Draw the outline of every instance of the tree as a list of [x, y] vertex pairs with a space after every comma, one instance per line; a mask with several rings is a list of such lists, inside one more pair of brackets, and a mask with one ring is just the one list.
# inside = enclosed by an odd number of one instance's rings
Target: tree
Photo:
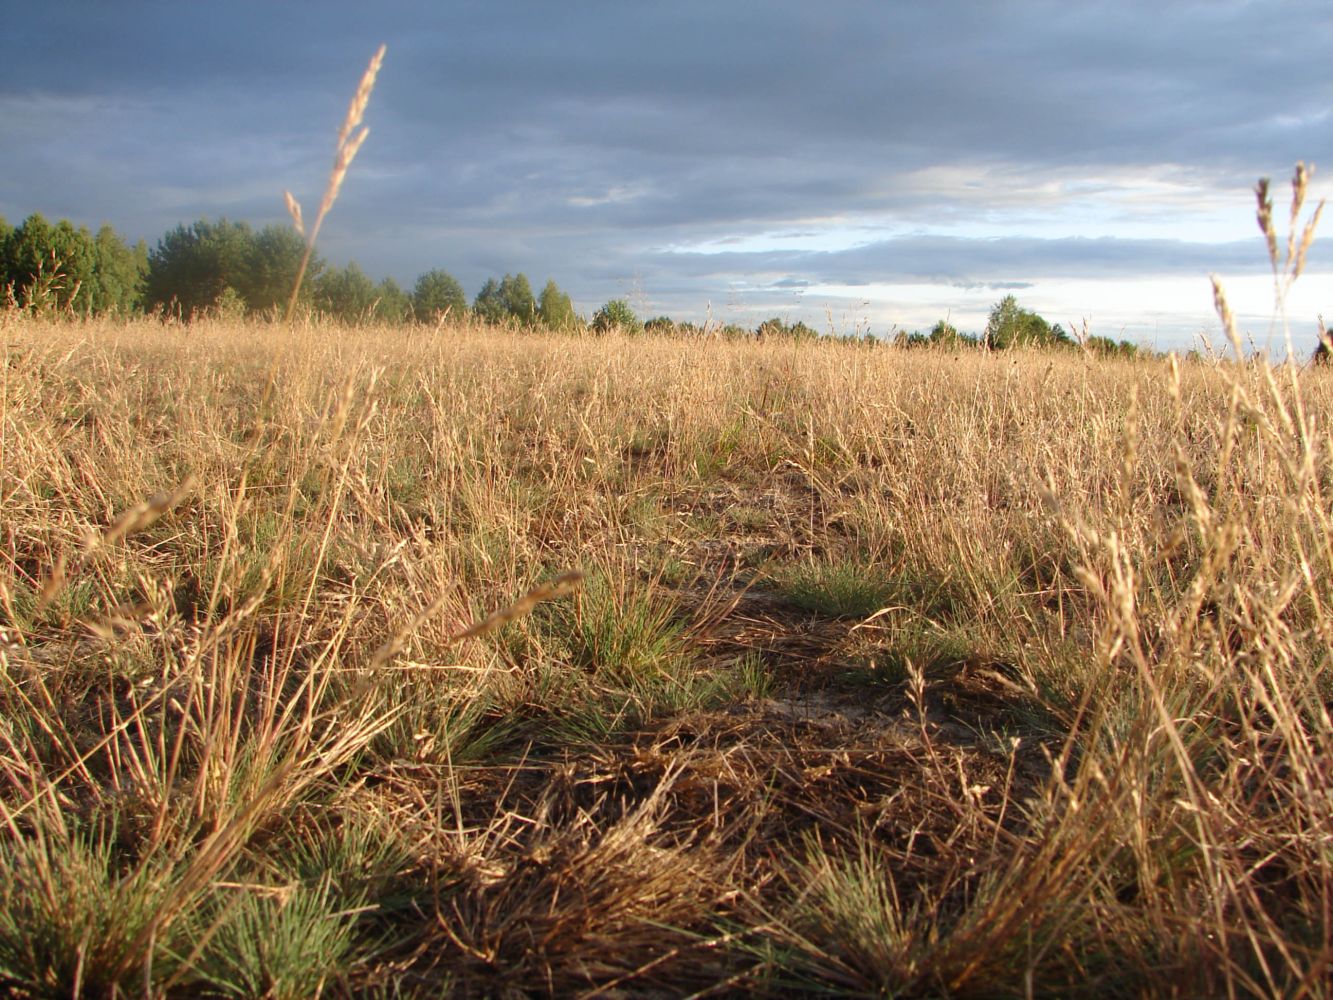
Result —
[[473, 311], [477, 318], [489, 323], [502, 323], [507, 315], [499, 284], [495, 279], [489, 278], [485, 283], [474, 300]]
[[908, 332], [900, 329], [895, 335], [892, 342], [895, 347], [906, 349], [927, 348], [932, 343], [930, 337], [917, 331]]
[[811, 340], [818, 339], [819, 333], [802, 321], [790, 325], [777, 316], [760, 323], [754, 332], [759, 339], [782, 337], [800, 340]]
[[503, 323], [511, 319], [527, 325], [533, 324], [537, 316], [537, 304], [527, 277], [522, 273], [515, 275], [507, 274], [498, 283], [493, 279], [488, 279], [474, 301], [473, 310], [479, 319], [492, 323]]
[[33, 213], [16, 230], [10, 227], [0, 248], [0, 264], [7, 281], [14, 281], [18, 292], [17, 282], [26, 275], [29, 279], [52, 243], [51, 227], [40, 213]]
[[[305, 252], [305, 241], [290, 226], [271, 224], [251, 237], [244, 261], [243, 272], [234, 283], [253, 314], [272, 310], [275, 317], [284, 309], [300, 270], [300, 264]], [[310, 302], [324, 264], [322, 260], [313, 257], [305, 273], [301, 299]]]
[[670, 335], [677, 332], [677, 324], [668, 316], [662, 315], [647, 320], [644, 324], [645, 332], [660, 335]]
[[179, 225], [164, 235], [149, 256], [149, 267], [145, 287], [145, 305], [149, 308], [174, 308], [187, 318], [216, 304], [224, 289], [230, 287], [244, 297], [245, 272], [253, 233], [246, 223], [232, 223], [224, 218], [213, 223], [203, 218], [190, 226]]
[[76, 228], [66, 219], [51, 226], [40, 213], [34, 213], [17, 228], [8, 233], [0, 250], [0, 283], [11, 287], [17, 301], [26, 308], [93, 312], [98, 287], [97, 256], [93, 238], [85, 227]]
[[467, 310], [465, 293], [458, 281], [445, 271], [436, 269], [421, 274], [418, 278], [411, 296], [411, 307], [414, 318], [419, 322], [437, 322], [446, 315], [459, 320]]
[[499, 287], [499, 296], [507, 315], [525, 325], [531, 325], [537, 317], [537, 304], [528, 279], [522, 272], [513, 276], [506, 274]]
[[550, 329], [569, 329], [577, 326], [578, 322], [570, 297], [559, 289], [554, 280], [548, 280], [539, 298], [537, 309], [538, 316], [542, 324]]
[[1138, 348], [1136, 344], [1123, 340], [1117, 341], [1113, 339], [1099, 336], [1089, 336], [1086, 341], [1085, 346], [1089, 352], [1100, 356], [1109, 357], [1119, 356], [1125, 358], [1133, 358], [1138, 356]]
[[17, 293], [9, 276], [9, 271], [7, 261], [8, 245], [13, 229], [4, 217], [0, 215], [0, 308], [5, 307]]
[[400, 324], [411, 318], [413, 310], [411, 297], [390, 277], [385, 277], [376, 288], [376, 299], [374, 307], [374, 317], [379, 323]]
[[142, 239], [132, 249], [109, 224], [98, 230], [94, 240], [94, 267], [97, 278], [93, 292], [91, 307], [94, 312], [128, 312], [139, 308], [148, 266], [148, 250]]
[[635, 334], [643, 332], [643, 327], [627, 301], [620, 299], [609, 301], [601, 307], [593, 317], [591, 327], [595, 333], [603, 333], [618, 329], [627, 333]]
[[[224, 218], [214, 223], [203, 218], [188, 227], [181, 225], [165, 234], [149, 256], [144, 299], [148, 308], [172, 307], [187, 317], [214, 306], [226, 288], [233, 288], [251, 313], [280, 308], [289, 296], [306, 247], [297, 234], [284, 226], [271, 225], [256, 234], [246, 222], [232, 223]], [[324, 263], [317, 257], [313, 257], [306, 271], [307, 280], [302, 289], [302, 296], [307, 302]]]
[[0, 289], [8, 287], [20, 305], [30, 308], [68, 310], [90, 315], [113, 310], [127, 311], [138, 306], [147, 253], [142, 243], [132, 250], [110, 225], [104, 225], [94, 237], [86, 227], [76, 227], [66, 219], [52, 226], [37, 212], [15, 230], [0, 220]]
[[49, 284], [54, 264], [53, 255], [53, 230], [40, 213], [33, 213], [16, 229], [10, 229], [0, 247], [0, 282], [6, 285], [21, 306], [31, 305], [35, 296], [42, 294], [39, 289], [41, 275]]
[[345, 323], [354, 324], [365, 323], [372, 315], [376, 306], [377, 292], [375, 284], [360, 268], [355, 262], [350, 262], [345, 268], [331, 268], [316, 279], [313, 294], [313, 303], [316, 309]]
[[965, 343], [974, 344], [973, 338], [965, 337], [958, 331], [956, 327], [945, 319], [940, 319], [932, 328], [928, 336], [930, 343], [940, 346], [949, 347], [959, 347]]
[[1057, 325], [1053, 329], [1046, 320], [1034, 312], [1020, 308], [1013, 294], [1007, 296], [994, 306], [990, 314], [985, 332], [985, 344], [992, 349], [1005, 349], [1021, 346], [1071, 345], [1074, 341]]
[[1333, 344], [1333, 328], [1329, 328], [1321, 337], [1312, 355], [1312, 363], [1323, 366], [1329, 364], [1333, 353], [1330, 349], [1330, 344]]

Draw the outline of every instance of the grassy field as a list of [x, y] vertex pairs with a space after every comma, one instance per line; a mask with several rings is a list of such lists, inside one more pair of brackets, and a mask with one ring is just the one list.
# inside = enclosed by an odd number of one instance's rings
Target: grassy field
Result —
[[905, 351], [837, 343], [745, 343], [444, 330], [135, 322], [47, 323], [10, 312], [0, 323], [0, 959], [0, 983], [16, 995], [316, 996], [792, 994], [1003, 996], [1325, 995], [1333, 948], [1333, 532], [1333, 374], [1254, 364], [1092, 361], [1078, 354]]

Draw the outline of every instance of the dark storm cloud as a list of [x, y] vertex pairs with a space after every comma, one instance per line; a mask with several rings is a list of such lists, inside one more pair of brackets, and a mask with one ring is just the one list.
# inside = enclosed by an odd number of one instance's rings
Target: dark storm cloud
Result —
[[[584, 308], [638, 284], [677, 310], [694, 311], [729, 280], [795, 293], [812, 285], [934, 281], [949, 287], [1013, 288], [1050, 276], [1124, 277], [1207, 272], [1254, 250], [1176, 240], [1030, 238], [1024, 219], [1079, 211], [1078, 185], [1116, 176], [1132, 192], [1137, 170], [1168, 171], [1187, 189], [1245, 191], [1258, 174], [1286, 170], [1297, 158], [1333, 163], [1333, 75], [1321, 70], [1333, 45], [1326, 0], [1184, 3], [1066, 2], [890, 4], [529, 2], [268, 4], [104, 3], [88, 0], [11, 10], [0, 43], [0, 212], [15, 221], [35, 209], [155, 240], [167, 227], [206, 215], [282, 223], [281, 189], [317, 203], [337, 124], [365, 59], [381, 40], [390, 51], [367, 117], [372, 130], [324, 234], [323, 252], [408, 281], [427, 267], [449, 267], [473, 290], [488, 275], [518, 270], [558, 279]], [[701, 246], [743, 247], [765, 233], [790, 242], [869, 218], [885, 233], [849, 250], [695, 253]], [[913, 235], [906, 231], [987, 222], [1015, 228], [1008, 240]], [[1169, 198], [1160, 216], [1184, 210]]]

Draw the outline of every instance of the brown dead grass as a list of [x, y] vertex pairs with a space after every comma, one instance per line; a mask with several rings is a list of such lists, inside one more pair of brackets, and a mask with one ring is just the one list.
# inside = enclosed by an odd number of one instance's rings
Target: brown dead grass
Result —
[[[0, 914], [0, 974], [15, 992], [69, 992], [73, 985], [197, 994], [242, 905], [315, 891], [289, 858], [359, 837], [397, 846], [399, 862], [370, 861], [328, 912], [355, 912], [353, 960], [311, 951], [322, 992], [628, 994], [826, 991], [861, 994], [1322, 994], [1329, 965], [1331, 545], [1330, 384], [1325, 373], [1230, 365], [1100, 362], [1070, 355], [913, 353], [838, 344], [754, 344], [516, 334], [472, 328], [281, 331], [257, 324], [57, 323], [5, 317], [0, 425], [0, 823], [9, 861], [32, 893], [58, 893], [60, 866], [90, 842], [111, 852], [108, 887], [145, 910], [123, 940], [106, 931], [104, 900], [41, 961], [12, 942], [57, 917], [6, 895]], [[793, 572], [861, 570], [888, 596], [876, 613], [844, 618], [801, 609], [788, 595]], [[552, 598], [516, 616], [487, 617], [531, 593]]]

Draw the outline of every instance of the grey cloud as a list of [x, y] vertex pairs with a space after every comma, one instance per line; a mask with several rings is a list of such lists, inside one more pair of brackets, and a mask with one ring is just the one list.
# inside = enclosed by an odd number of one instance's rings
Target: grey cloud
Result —
[[[381, 39], [390, 50], [367, 117], [372, 130], [324, 232], [322, 251], [406, 282], [430, 266], [452, 269], [472, 291], [489, 275], [522, 269], [537, 281], [552, 275], [586, 308], [640, 285], [674, 310], [697, 311], [738, 285], [793, 299], [822, 284], [937, 282], [947, 289], [1024, 289], [1040, 278], [1194, 274], [1265, 267], [1253, 244], [1202, 244], [1171, 240], [1037, 239], [1023, 233], [1024, 219], [1077, 206], [1079, 194], [1061, 187], [1125, 170], [1150, 169], [1177, 171], [1184, 189], [1245, 191], [1259, 173], [1284, 172], [1297, 157], [1333, 163], [1333, 76], [1308, 69], [1326, 64], [1333, 37], [1325, 0], [1059, 3], [1049, 0], [817, 6], [798, 0], [745, 4], [567, 4], [465, 0], [442, 7], [410, 3], [292, 5], [74, 1], [12, 11], [0, 40], [0, 212], [14, 220], [35, 209], [95, 224], [103, 220], [152, 243], [169, 226], [209, 214], [283, 223], [281, 190], [291, 187], [309, 206], [320, 198], [335, 130], [361, 67]], [[887, 237], [841, 251], [724, 252], [760, 234], [795, 241], [871, 216]], [[1014, 228], [1006, 240], [901, 234], [905, 231], [983, 222]], [[721, 247], [717, 254], [665, 253], [664, 246]], [[1167, 220], [1183, 209], [1170, 200], [1155, 210]]]

